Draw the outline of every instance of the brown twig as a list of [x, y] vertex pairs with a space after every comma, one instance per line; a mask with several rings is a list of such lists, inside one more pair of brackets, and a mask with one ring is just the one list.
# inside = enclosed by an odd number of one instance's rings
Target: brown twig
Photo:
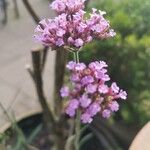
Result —
[[40, 18], [35, 12], [29, 3], [28, 0], [22, 0], [26, 8], [32, 17], [36, 24], [38, 24], [40, 20]]
[[48, 51], [48, 47], [44, 47], [42, 51], [42, 60], [41, 64], [42, 62], [41, 67], [43, 68], [41, 68], [43, 73], [45, 66], [45, 64], [47, 59]]
[[50, 109], [45, 97], [43, 89], [43, 81], [42, 77], [41, 62], [40, 51], [36, 50], [37, 51], [32, 51], [32, 59], [33, 69], [35, 85], [39, 101], [41, 105], [43, 110], [43, 114], [44, 120], [47, 126], [49, 126], [50, 122], [52, 124], [56, 123], [55, 122], [52, 111], [50, 110], [52, 109]]
[[7, 22], [7, 17], [8, 19], [7, 14], [7, 4], [6, 0], [1, 0], [1, 4], [0, 9], [2, 9], [3, 18], [2, 23], [5, 25]]
[[31, 68], [31, 67], [28, 63], [25, 67], [31, 77], [34, 82], [35, 82], [35, 79], [33, 71]]
[[13, 0], [14, 5], [14, 9], [16, 18], [19, 18], [19, 12], [17, 2], [16, 0]]
[[56, 51], [55, 66], [55, 80], [54, 95], [54, 102], [55, 100], [54, 107], [55, 112], [60, 118], [59, 114], [60, 116], [62, 109], [62, 97], [60, 95], [60, 90], [63, 84], [64, 78], [65, 69], [67, 56], [66, 52], [63, 48], [62, 50], [58, 50]]
[[[22, 0], [26, 8], [30, 14], [36, 24], [38, 24], [40, 20], [40, 18], [36, 13], [28, 1], [29, 0]], [[42, 70], [43, 72], [44, 68], [47, 56], [48, 51], [48, 47], [45, 46], [43, 49], [44, 50], [40, 50], [42, 51], [42, 56], [43, 60], [42, 58], [42, 63], [41, 68], [42, 66]], [[31, 71], [32, 70], [28, 70], [28, 71], [30, 74], [33, 79], [33, 75]]]
[[[33, 70], [29, 67], [27, 67], [27, 69], [35, 84], [36, 91], [38, 96], [38, 99], [43, 111], [43, 116], [45, 126], [46, 124], [47, 130], [48, 130], [50, 126], [54, 127], [55, 121], [53, 114], [46, 100], [43, 88], [43, 83], [42, 74], [44, 70], [45, 65], [48, 51], [48, 47], [44, 47], [43, 50], [41, 49], [36, 50], [32, 51], [32, 60]], [[29, 0], [22, 0], [26, 8], [36, 24], [38, 24], [40, 20], [40, 18], [35, 12], [28, 1]]]

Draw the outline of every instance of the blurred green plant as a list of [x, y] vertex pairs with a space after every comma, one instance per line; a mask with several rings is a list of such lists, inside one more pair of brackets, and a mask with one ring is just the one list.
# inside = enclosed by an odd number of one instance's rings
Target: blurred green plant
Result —
[[115, 0], [96, 0], [91, 3], [90, 7], [95, 7], [99, 9], [104, 10], [107, 12], [110, 21], [117, 34], [115, 38], [100, 42], [98, 41], [91, 43], [85, 47], [86, 53], [81, 53], [81, 60], [85, 62], [91, 61], [91, 57], [94, 60], [104, 60], [112, 67], [109, 70], [112, 79], [117, 82], [120, 86], [128, 91], [128, 98], [127, 103], [121, 105], [122, 109], [120, 110], [120, 114], [116, 114], [113, 118], [117, 121], [120, 121], [127, 125], [134, 125], [140, 127], [148, 121], [150, 117], [150, 56], [150, 29], [149, 31], [150, 24], [150, 5], [149, 0], [121, 0], [123, 1]]

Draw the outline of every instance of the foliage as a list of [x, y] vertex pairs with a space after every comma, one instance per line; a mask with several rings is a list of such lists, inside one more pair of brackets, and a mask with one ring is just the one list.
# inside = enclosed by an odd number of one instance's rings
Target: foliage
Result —
[[102, 10], [106, 11], [112, 26], [117, 33], [116, 37], [112, 39], [101, 41], [102, 42], [97, 41], [89, 44], [84, 48], [86, 52], [81, 53], [81, 60], [87, 63], [90, 61], [92, 61], [91, 58], [94, 60], [103, 60], [107, 62], [111, 68], [109, 68], [109, 71], [113, 80], [119, 83], [119, 86], [127, 90], [128, 94], [128, 102], [121, 105], [122, 109], [120, 110], [120, 114], [115, 116], [115, 120], [120, 120], [129, 125], [136, 125], [140, 126], [147, 122], [150, 116], [150, 83], [149, 85], [150, 77], [150, 32], [149, 28], [150, 24], [150, 5], [149, 0], [121, 0], [123, 1], [115, 0], [96, 0], [91, 3], [90, 7], [95, 7]]

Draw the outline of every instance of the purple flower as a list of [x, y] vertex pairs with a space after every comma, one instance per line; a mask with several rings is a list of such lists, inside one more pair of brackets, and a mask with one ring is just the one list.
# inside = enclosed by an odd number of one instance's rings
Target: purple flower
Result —
[[76, 111], [75, 111], [79, 106], [79, 101], [77, 99], [74, 99], [70, 100], [69, 104], [65, 111], [67, 115], [68, 114], [70, 117], [74, 117], [76, 113]]
[[34, 32], [43, 32], [43, 28], [39, 25], [35, 28]]
[[115, 82], [113, 82], [111, 86], [112, 91], [117, 94], [119, 92], [119, 88]]
[[114, 101], [110, 103], [109, 106], [111, 110], [111, 111], [115, 112], [119, 110], [119, 104], [115, 101]]
[[79, 39], [76, 39], [74, 44], [76, 47], [80, 47], [83, 46], [84, 42], [81, 38], [77, 38]]
[[86, 108], [90, 105], [91, 101], [90, 97], [89, 99], [88, 96], [84, 94], [85, 95], [82, 95], [80, 99], [79, 99], [81, 107]]
[[86, 40], [87, 43], [91, 42], [93, 39], [93, 37], [92, 36], [88, 36]]
[[81, 84], [75, 84], [75, 89], [78, 91], [80, 91], [82, 87]]
[[[86, 13], [83, 9], [85, 0], [54, 0], [50, 6], [57, 12], [58, 16], [52, 19], [44, 19], [40, 21], [35, 30], [34, 38], [39, 42], [46, 46], [48, 46], [55, 50], [62, 48], [71, 51], [79, 50], [81, 47], [95, 39], [103, 39], [113, 37], [116, 33], [110, 27], [109, 21], [107, 21], [104, 17], [105, 12], [93, 8], [91, 13], [87, 16]], [[105, 118], [109, 118], [111, 114], [119, 109], [119, 104], [115, 100], [119, 98], [126, 99], [127, 97], [127, 93], [119, 88], [115, 82], [110, 86], [105, 82], [110, 81], [110, 77], [107, 73], [107, 66], [106, 62], [102, 61], [98, 61], [92, 62], [87, 66], [83, 63], [77, 63], [71, 60], [66, 66], [71, 73], [70, 82], [71, 80], [70, 89], [66, 86], [61, 88], [60, 93], [62, 97], [67, 97], [68, 100], [70, 100], [65, 110], [66, 114], [67, 114], [71, 117], [75, 116], [78, 110], [82, 111], [81, 120], [84, 123], [92, 123], [93, 118], [98, 112]]]
[[62, 37], [66, 32], [66, 31], [60, 28], [60, 29], [57, 30], [56, 35], [60, 37]]
[[81, 115], [81, 119], [82, 123], [91, 123], [93, 120], [89, 114], [87, 113], [85, 113]]
[[76, 99], [72, 99], [71, 101], [70, 99], [69, 106], [70, 108], [75, 110], [76, 109], [77, 109], [79, 105], [79, 101]]
[[60, 91], [61, 97], [67, 97], [69, 94], [69, 89], [66, 85], [65, 87], [62, 87]]
[[106, 70], [101, 70], [101, 71], [97, 70], [99, 71], [95, 71], [95, 77], [98, 79], [100, 79], [104, 81], [109, 81], [110, 79], [110, 77], [106, 74], [102, 71], [104, 71]]
[[85, 32], [83, 31], [87, 28], [87, 24], [82, 22], [78, 24], [80, 25], [77, 27], [78, 32], [80, 33]]
[[92, 27], [92, 31], [96, 32], [97, 33], [102, 33], [107, 27], [108, 29], [109, 23], [105, 20], [103, 20], [103, 22], [102, 20], [100, 24], [97, 24]]
[[71, 79], [71, 81], [76, 82], [80, 80], [79, 76], [76, 72], [75, 74], [72, 74]]
[[126, 98], [127, 100], [127, 95], [126, 91], [120, 90], [119, 95], [120, 98], [125, 100]]
[[115, 30], [111, 29], [110, 30], [108, 34], [108, 37], [114, 37], [116, 34], [117, 33], [113, 31]]
[[88, 75], [88, 76], [83, 77], [81, 80], [82, 85], [86, 85], [94, 82], [94, 78], [92, 76]]
[[[91, 13], [89, 18], [85, 17], [86, 12], [82, 9], [84, 9], [84, 1], [86, 0], [54, 0], [50, 6], [53, 9], [58, 13], [58, 16], [52, 19], [44, 19], [40, 21], [35, 30], [35, 33], [34, 38], [39, 42], [47, 46], [49, 46], [53, 49], [57, 51], [58, 47], [64, 47], [79, 48], [95, 39], [95, 38], [102, 39], [112, 37], [116, 34], [115, 33], [110, 27], [109, 22], [103, 16], [104, 13], [95, 9], [94, 8], [92, 13]], [[100, 64], [98, 65], [97, 63], [95, 64], [99, 66], [100, 66]]]
[[63, 39], [59, 38], [56, 42], [56, 45], [60, 47], [60, 46], [64, 45], [64, 43]]
[[95, 62], [93, 62], [89, 64], [89, 68], [90, 68], [95, 71], [96, 70], [100, 70], [105, 67], [107, 67], [107, 66], [106, 62], [102, 61], [98, 61], [100, 62], [97, 61]]
[[111, 111], [107, 109], [103, 110], [102, 114], [103, 118], [109, 118], [111, 114]]
[[51, 8], [57, 11], [57, 12], [61, 12], [65, 11], [65, 9], [66, 7], [64, 2], [60, 0], [56, 0], [49, 6], [53, 7]]
[[91, 114], [89, 115], [93, 117], [94, 116], [101, 110], [100, 104], [95, 102], [91, 104], [88, 109], [88, 113]]
[[108, 86], [103, 84], [98, 87], [98, 91], [103, 94], [109, 93], [108, 92], [109, 89]]
[[68, 12], [66, 13], [71, 13], [71, 14], [76, 12], [79, 11], [79, 10], [84, 8], [84, 4], [85, 0], [75, 0], [77, 1], [71, 0], [55, 0], [54, 3], [53, 1], [51, 5], [50, 5], [52, 9], [53, 9], [59, 13]]
[[84, 63], [77, 63], [75, 67], [76, 72], [77, 71], [81, 71], [85, 69], [86, 67]]
[[88, 84], [86, 88], [86, 92], [88, 93], [92, 93], [91, 94], [96, 92], [97, 88], [97, 85], [96, 84], [92, 85], [94, 84]]
[[[75, 116], [77, 112], [77, 110], [81, 111], [82, 115], [80, 119], [81, 119], [82, 123], [91, 123], [93, 119], [94, 116], [99, 113], [103, 118], [109, 118], [113, 112], [115, 112], [119, 110], [119, 104], [116, 100], [119, 98], [126, 99], [127, 95], [126, 91], [120, 90], [119, 89], [119, 88], [115, 82], [112, 83], [111, 86], [108, 86], [105, 78], [108, 78], [106, 72], [107, 74], [107, 68], [106, 70], [107, 65], [105, 62], [101, 61], [91, 62], [87, 67], [84, 63], [80, 63], [70, 62], [67, 64], [67, 68], [69, 69], [71, 73], [71, 77], [72, 87], [70, 91], [69, 90], [62, 90], [62, 96], [68, 95], [68, 99], [71, 99], [68, 105], [65, 110], [66, 114], [67, 114], [71, 117]], [[100, 78], [97, 78], [96, 74], [94, 73], [98, 72], [100, 74], [98, 74]]]
[[68, 107], [65, 111], [67, 115], [71, 116], [69, 117], [74, 117], [76, 112], [74, 112], [76, 111]]
[[74, 41], [75, 42], [73, 38], [71, 37], [69, 37], [67, 41], [69, 42], [67, 43], [74, 45]]
[[75, 68], [76, 64], [74, 61], [72, 61], [68, 62], [69, 63], [65, 66], [70, 70], [73, 70]]

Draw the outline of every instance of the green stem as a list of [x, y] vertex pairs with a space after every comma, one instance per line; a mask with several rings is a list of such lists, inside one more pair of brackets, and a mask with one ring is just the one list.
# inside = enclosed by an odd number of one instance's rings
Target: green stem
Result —
[[77, 114], [75, 124], [75, 150], [79, 150], [79, 146], [80, 132], [80, 118], [81, 114], [79, 110], [77, 110]]
[[72, 53], [74, 53], [74, 61], [77, 63], [79, 63], [79, 53], [80, 52], [76, 51]]
[[83, 126], [80, 130], [80, 136], [82, 136], [89, 127], [89, 125], [87, 125]]
[[[75, 150], [79, 150], [79, 146], [80, 132], [80, 118], [81, 114], [80, 110], [77, 110], [77, 113], [75, 123], [75, 141], [74, 142], [75, 146]], [[78, 51], [74, 51], [74, 61], [77, 63], [79, 63], [79, 52]]]
[[79, 148], [83, 148], [81, 147], [84, 146], [88, 141], [94, 137], [94, 134], [92, 133], [87, 134], [89, 135], [85, 135], [85, 137], [82, 137], [84, 138], [80, 141], [79, 146]]

